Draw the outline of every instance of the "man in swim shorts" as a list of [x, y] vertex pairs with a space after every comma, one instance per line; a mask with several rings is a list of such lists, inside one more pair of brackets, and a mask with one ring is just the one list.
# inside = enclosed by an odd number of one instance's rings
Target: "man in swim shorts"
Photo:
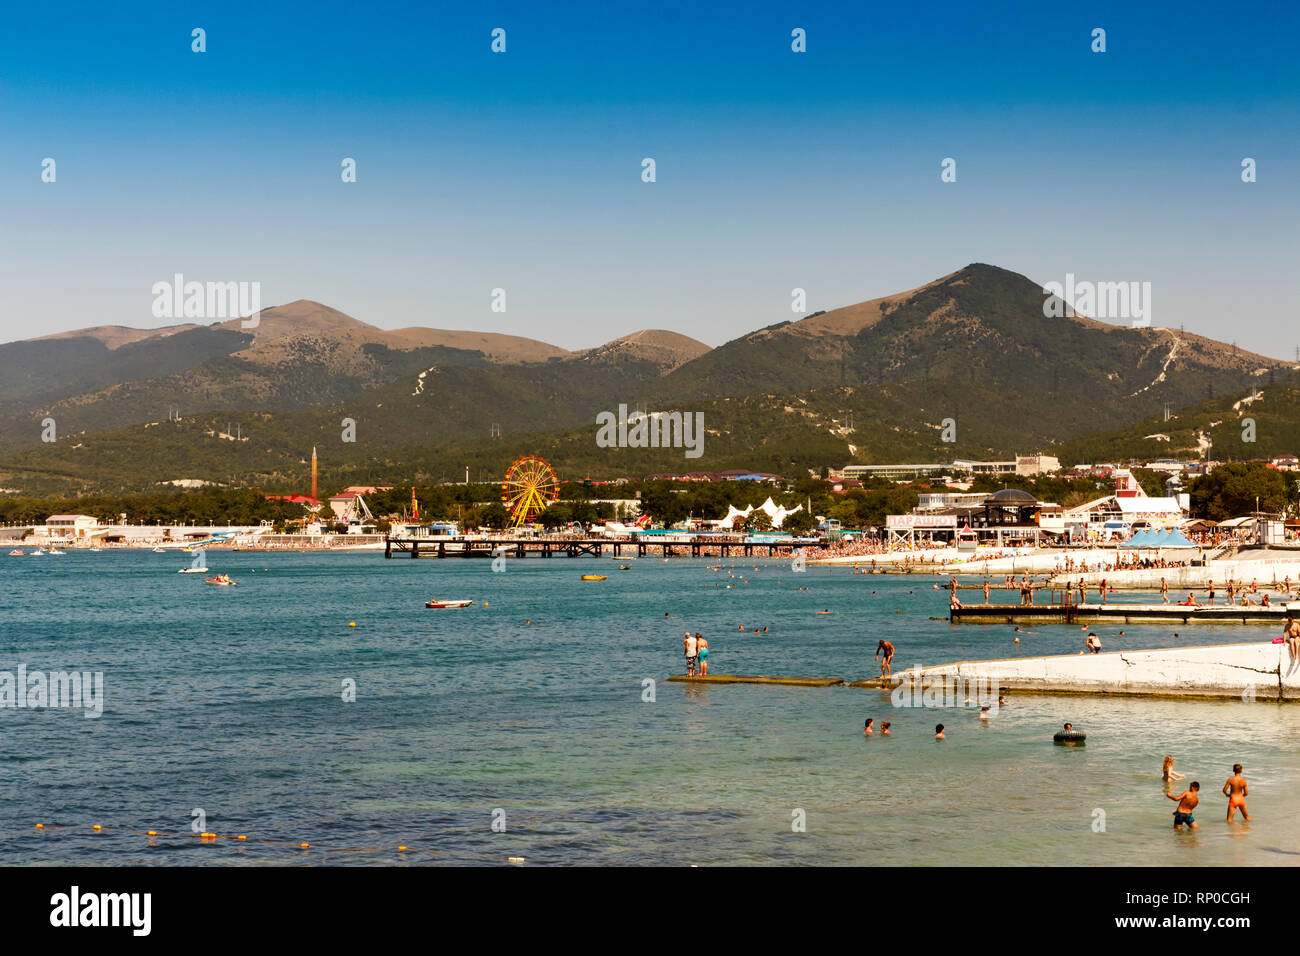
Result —
[[687, 676], [695, 676], [697, 659], [697, 642], [695, 637], [690, 632], [686, 632], [684, 640], [684, 650], [687, 667]]
[[884, 640], [880, 640], [873, 661], [880, 658], [881, 668], [881, 677], [883, 678], [891, 675], [892, 671], [892, 658], [895, 652], [894, 646], [891, 642]]
[[1293, 660], [1300, 656], [1300, 621], [1295, 620], [1294, 616], [1288, 615], [1286, 623], [1284, 627], [1284, 636]]
[[1229, 799], [1226, 822], [1231, 823], [1237, 809], [1240, 809], [1245, 822], [1249, 823], [1250, 819], [1246, 804], [1246, 797], [1248, 793], [1248, 786], [1242, 774], [1242, 764], [1233, 764], [1233, 776], [1226, 781], [1222, 791]]
[[1177, 831], [1181, 831], [1183, 825], [1187, 825], [1191, 829], [1197, 829], [1198, 826], [1193, 817], [1193, 812], [1199, 802], [1198, 792], [1200, 787], [1199, 782], [1193, 781], [1187, 790], [1177, 795], [1165, 794], [1169, 799], [1176, 801], [1178, 805], [1173, 813], [1173, 828]]

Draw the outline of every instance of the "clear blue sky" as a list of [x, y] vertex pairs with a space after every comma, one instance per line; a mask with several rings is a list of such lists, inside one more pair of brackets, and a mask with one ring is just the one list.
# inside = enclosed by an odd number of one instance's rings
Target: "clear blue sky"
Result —
[[[914, 287], [976, 260], [1001, 265], [1042, 283], [1065, 278], [1151, 281], [1155, 325], [1175, 325], [1289, 359], [1300, 341], [1295, 285], [1300, 178], [1300, 5], [1069, 3], [780, 4], [730, 4], [537, 4], [160, 4], [114, 9], [102, 4], [10, 5], [0, 37], [0, 249], [6, 298], [0, 340], [22, 338], [96, 324], [152, 325], [150, 285], [181, 271], [188, 279], [261, 281], [264, 305], [311, 297], [384, 328], [418, 325], [503, 331], [581, 348], [645, 327], [675, 329], [713, 344], [790, 317], [790, 289], [803, 286], [814, 311]], [[940, 183], [940, 160], [957, 159], [958, 182]], [[492, 288], [507, 289], [508, 313], [489, 311]], [[191, 28], [206, 28], [208, 53], [191, 53]], [[507, 29], [507, 54], [489, 51], [492, 28]], [[340, 182], [342, 158], [357, 159], [358, 183]], [[1241, 183], [1240, 161], [1257, 159], [1258, 183]], [[1090, 52], [1092, 28], [1107, 29], [1107, 53]], [[792, 28], [806, 29], [808, 53], [790, 52]], [[41, 159], [57, 160], [57, 183], [40, 182]], [[641, 182], [641, 158], [656, 159], [658, 182]]]

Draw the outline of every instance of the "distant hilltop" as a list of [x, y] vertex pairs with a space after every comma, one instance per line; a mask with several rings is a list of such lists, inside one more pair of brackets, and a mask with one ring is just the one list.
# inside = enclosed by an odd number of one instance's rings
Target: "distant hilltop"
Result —
[[[601, 476], [684, 472], [681, 450], [597, 446], [596, 417], [621, 405], [703, 414], [705, 440], [691, 471], [721, 472], [741, 468], [791, 476], [849, 465], [1003, 459], [1029, 448], [1072, 461], [1118, 457], [1085, 443], [1108, 434], [1129, 453], [1208, 454], [1205, 444], [1232, 440], [1218, 407], [1262, 393], [1260, 403], [1233, 409], [1228, 424], [1250, 413], [1269, 425], [1260, 429], [1255, 454], [1291, 453], [1300, 443], [1286, 430], [1300, 420], [1294, 394], [1295, 366], [1174, 328], [1109, 324], [1066, 308], [1030, 278], [978, 262], [918, 287], [762, 328], [714, 348], [678, 332], [654, 328], [620, 335], [590, 349], [570, 351], [537, 340], [483, 331], [411, 328], [386, 331], [309, 299], [265, 309], [251, 328], [240, 319], [146, 330], [99, 326], [0, 346], [0, 428], [8, 439], [0, 458], [0, 485], [21, 490], [146, 488], [177, 477], [219, 484], [277, 481], [300, 474], [305, 445], [323, 445], [344, 479], [356, 483], [449, 477], [467, 465], [494, 473], [519, 454], [542, 454], [567, 473]], [[1205, 409], [1204, 422], [1190, 435], [1182, 413]], [[342, 421], [352, 421], [354, 442], [340, 439]]]

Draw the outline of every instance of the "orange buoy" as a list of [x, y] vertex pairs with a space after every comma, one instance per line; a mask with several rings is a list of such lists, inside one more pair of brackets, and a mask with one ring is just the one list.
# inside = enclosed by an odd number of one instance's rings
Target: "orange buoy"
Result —
[[147, 831], [147, 835], [152, 836], [150, 837], [155, 836], [157, 835], [157, 831], [149, 830], [151, 831]]
[[92, 829], [96, 831], [100, 831], [102, 830], [102, 826], [97, 824], [93, 825]]
[[42, 823], [38, 823], [34, 825], [36, 829], [42, 829], [44, 828], [44, 824]]
[[309, 843], [304, 842], [304, 843], [299, 844], [301, 848], [305, 849], [310, 847]]
[[237, 840], [242, 841], [246, 841], [247, 837], [245, 837], [247, 836], [242, 834], [237, 837]]

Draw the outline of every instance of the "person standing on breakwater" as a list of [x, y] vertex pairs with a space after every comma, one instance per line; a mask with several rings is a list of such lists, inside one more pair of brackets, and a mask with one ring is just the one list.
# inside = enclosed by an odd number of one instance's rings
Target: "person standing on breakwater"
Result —
[[983, 587], [984, 604], [987, 606], [990, 602], [990, 584], [987, 578], [984, 582]]
[[1246, 797], [1248, 793], [1248, 786], [1242, 774], [1242, 764], [1233, 764], [1233, 776], [1226, 781], [1222, 791], [1229, 799], [1226, 822], [1231, 823], [1236, 810], [1240, 808], [1244, 822], [1249, 823], [1250, 819], [1246, 804]]
[[690, 632], [686, 632], [684, 640], [684, 650], [687, 667], [687, 676], [695, 676], [698, 650], [697, 640]]
[[1295, 620], [1293, 616], [1288, 614], [1283, 636], [1289, 648], [1293, 661], [1300, 657], [1300, 621]]
[[884, 678], [890, 676], [892, 672], [892, 661], [895, 651], [894, 645], [890, 642], [882, 639], [879, 642], [873, 661], [880, 659], [881, 669], [881, 677]]
[[1177, 806], [1173, 813], [1173, 827], [1175, 831], [1181, 831], [1183, 825], [1187, 825], [1191, 829], [1198, 829], [1192, 813], [1199, 802], [1198, 792], [1200, 788], [1199, 782], [1193, 780], [1188, 789], [1177, 795], [1171, 794], [1165, 794], [1168, 798], [1177, 802]]
[[1212, 579], [1208, 582], [1207, 591], [1209, 605], [1214, 605], [1215, 599], [1215, 591]]
[[1169, 603], [1168, 589], [1168, 583], [1165, 577], [1161, 577], [1161, 586], [1160, 590], [1162, 599], [1162, 603], [1167, 604]]
[[699, 676], [703, 677], [707, 676], [708, 668], [709, 645], [707, 640], [698, 631], [695, 635], [698, 651]]

